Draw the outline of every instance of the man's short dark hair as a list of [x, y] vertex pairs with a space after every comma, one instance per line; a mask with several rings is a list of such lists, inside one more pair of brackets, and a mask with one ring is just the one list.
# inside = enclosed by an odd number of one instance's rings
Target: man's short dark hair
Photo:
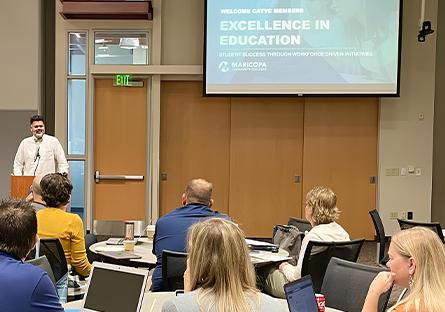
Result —
[[26, 257], [33, 246], [34, 239], [37, 232], [37, 220], [35, 211], [32, 207], [31, 204], [23, 200], [13, 200], [3, 200], [0, 204], [0, 250], [11, 254], [21, 259]]
[[209, 205], [211, 200], [212, 194], [213, 184], [202, 178], [198, 178], [190, 181], [186, 186], [185, 193], [188, 203], [199, 203]]
[[66, 205], [69, 201], [73, 187], [66, 173], [52, 173], [44, 176], [41, 181], [40, 185], [42, 192], [42, 197], [48, 207], [53, 207], [55, 208]]
[[33, 122], [38, 121], [42, 121], [44, 124], [44, 118], [40, 115], [35, 115], [31, 117], [30, 120], [30, 124], [31, 126]]

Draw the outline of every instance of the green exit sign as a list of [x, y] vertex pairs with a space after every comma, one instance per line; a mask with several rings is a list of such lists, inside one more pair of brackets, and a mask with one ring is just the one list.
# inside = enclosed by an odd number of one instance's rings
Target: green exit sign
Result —
[[127, 74], [116, 74], [115, 77], [115, 82], [116, 86], [127, 86], [131, 85], [130, 81], [131, 77], [131, 75]]

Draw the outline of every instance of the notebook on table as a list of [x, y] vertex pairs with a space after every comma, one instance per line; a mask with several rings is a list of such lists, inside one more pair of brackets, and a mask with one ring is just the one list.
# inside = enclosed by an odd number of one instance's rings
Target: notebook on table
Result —
[[[113, 238], [110, 238], [105, 241], [106, 245], [124, 245], [124, 242], [125, 238], [111, 237]], [[134, 237], [135, 244], [142, 243], [139, 239], [141, 238], [139, 237], [135, 238]]]
[[318, 312], [318, 307], [314, 290], [311, 278], [308, 274], [307, 276], [292, 282], [285, 284], [284, 288], [289, 309], [290, 312]]
[[266, 242], [250, 239], [245, 239], [246, 242], [250, 250], [270, 251], [271, 252], [277, 253], [279, 251], [279, 247], [277, 245]]
[[81, 311], [92, 312], [106, 311], [109, 312], [122, 312], [120, 311], [136, 312], [140, 311], [141, 307], [148, 274], [148, 270], [143, 270], [130, 267], [115, 265], [111, 264], [94, 262], [87, 288], [82, 305]]
[[130, 259], [139, 259], [143, 257], [135, 254], [133, 253], [120, 250], [118, 251], [100, 251], [99, 254], [115, 259], [121, 260]]

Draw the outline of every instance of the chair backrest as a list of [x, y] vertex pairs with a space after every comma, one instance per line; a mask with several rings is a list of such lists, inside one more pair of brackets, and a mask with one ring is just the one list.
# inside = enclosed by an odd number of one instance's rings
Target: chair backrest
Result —
[[58, 238], [42, 238], [38, 241], [40, 241], [40, 255], [45, 255], [48, 260], [54, 275], [55, 281], [59, 281], [63, 276], [65, 276], [68, 271], [68, 267], [63, 248]]
[[[384, 268], [356, 263], [333, 257], [330, 261], [322, 285], [321, 292], [325, 297], [327, 306], [343, 311], [354, 312], [361, 312], [369, 287], [375, 276], [382, 271], [386, 271]], [[392, 287], [388, 291], [381, 295], [379, 299], [378, 308], [379, 312], [385, 311], [391, 293]]]
[[312, 228], [310, 222], [304, 219], [297, 218], [293, 217], [290, 217], [288, 221], [288, 225], [292, 225], [297, 227], [301, 232], [310, 231]]
[[336, 257], [350, 261], [356, 262], [362, 246], [365, 240], [366, 239], [356, 239], [358, 240], [330, 242], [309, 241], [304, 256], [302, 266], [301, 276], [311, 275], [315, 292], [320, 292], [324, 276], [329, 262], [332, 257]]
[[44, 255], [34, 259], [28, 260], [26, 262], [39, 267], [46, 272], [53, 283], [55, 285], [56, 285], [56, 281], [55, 280], [54, 275], [49, 262], [46, 256]]
[[445, 242], [444, 235], [441, 226], [439, 222], [433, 222], [429, 223], [425, 222], [420, 222], [409, 220], [407, 220], [397, 219], [398, 222], [401, 230], [403, 230], [417, 226], [424, 227], [428, 228], [434, 231], [439, 237], [444, 244]]
[[386, 237], [383, 224], [378, 211], [375, 209], [371, 211], [369, 211], [370, 216], [371, 216], [375, 229], [377, 237], [378, 238], [380, 247], [379, 248], [379, 253], [378, 255], [379, 263], [383, 264], [387, 262], [387, 261], [383, 260], [386, 258]]
[[89, 233], [85, 235], [85, 246], [87, 257], [90, 263], [92, 263], [99, 260], [99, 258], [96, 254], [91, 251], [90, 251], [89, 247], [95, 243], [97, 243], [97, 237], [93, 234]]
[[186, 269], [187, 263], [187, 253], [170, 251], [168, 250], [163, 250], [162, 255], [162, 271], [163, 287], [163, 291], [173, 291], [179, 289], [184, 289], [183, 276]]

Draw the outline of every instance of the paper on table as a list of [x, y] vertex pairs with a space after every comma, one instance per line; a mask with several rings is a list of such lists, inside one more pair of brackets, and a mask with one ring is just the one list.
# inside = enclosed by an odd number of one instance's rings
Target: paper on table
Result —
[[123, 251], [123, 246], [99, 246], [95, 248], [96, 252], [113, 251]]
[[278, 246], [267, 242], [260, 241], [249, 239], [245, 239], [245, 240], [248, 245], [255, 246], [269, 246], [271, 247]]
[[261, 253], [250, 253], [250, 257], [253, 259], [271, 262], [275, 262], [286, 261], [292, 259], [291, 257], [274, 254], [269, 252], [267, 253], [263, 253], [259, 252]]

